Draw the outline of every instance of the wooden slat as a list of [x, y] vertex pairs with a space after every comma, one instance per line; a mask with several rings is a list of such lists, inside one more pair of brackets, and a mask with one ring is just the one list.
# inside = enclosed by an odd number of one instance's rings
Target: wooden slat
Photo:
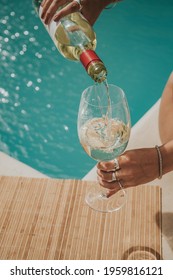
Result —
[[16, 177], [10, 177], [0, 176], [0, 259], [76, 259], [127, 259], [130, 253], [135, 250], [141, 248], [154, 253], [157, 259], [161, 259], [161, 191], [159, 186], [140, 186], [128, 189], [128, 199], [126, 204], [121, 210], [111, 213], [101, 213], [91, 210], [86, 204], [84, 200], [85, 194], [93, 182], [74, 180], [43, 179]]

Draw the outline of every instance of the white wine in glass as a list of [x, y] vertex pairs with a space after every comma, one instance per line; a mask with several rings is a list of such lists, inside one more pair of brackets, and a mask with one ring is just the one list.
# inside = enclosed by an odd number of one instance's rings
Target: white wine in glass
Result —
[[[80, 142], [86, 153], [92, 158], [98, 161], [109, 161], [114, 159], [124, 151], [128, 143], [130, 135], [131, 124], [130, 119], [130, 114], [125, 94], [122, 89], [114, 85], [109, 85], [105, 83], [97, 84], [84, 90], [81, 97], [78, 116], [78, 134]], [[103, 212], [112, 212], [121, 208], [126, 203], [126, 193], [119, 181], [118, 180], [119, 190], [111, 196], [107, 195], [110, 191], [100, 186], [97, 181], [88, 192], [86, 196], [86, 203], [93, 209]]]

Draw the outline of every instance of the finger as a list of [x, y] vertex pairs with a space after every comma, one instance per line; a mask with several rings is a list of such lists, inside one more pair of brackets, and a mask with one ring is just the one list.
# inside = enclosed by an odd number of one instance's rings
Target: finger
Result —
[[97, 165], [97, 167], [98, 169], [106, 172], [115, 171], [115, 169], [114, 162], [112, 161], [108, 161], [110, 162], [99, 162]]
[[80, 8], [80, 6], [78, 2], [74, 1], [70, 3], [62, 9], [58, 11], [56, 15], [53, 18], [53, 19], [56, 23], [58, 21], [65, 16], [71, 13], [78, 12]]
[[109, 182], [116, 181], [117, 179], [117, 171], [113, 171], [112, 173], [112, 171], [108, 172], [103, 171], [98, 169], [97, 172], [98, 176], [103, 180]]
[[47, 1], [48, 0], [43, 0], [41, 3], [42, 8], [43, 7]]
[[50, 0], [43, 0], [42, 4], [41, 2], [42, 10], [42, 14], [41, 14], [42, 16], [41, 17], [42, 19], [45, 18], [46, 14], [50, 8], [52, 6], [56, 6], [56, 9], [60, 8], [62, 6], [66, 3], [71, 2], [71, 0], [52, 0], [54, 1]]
[[105, 181], [99, 177], [98, 179], [99, 183], [101, 186], [110, 190], [113, 190], [118, 191], [120, 187], [119, 188], [119, 183], [116, 181], [110, 181], [112, 182]]
[[45, 15], [52, 2], [52, 0], [45, 0], [42, 6], [42, 9], [41, 18], [44, 20]]
[[115, 190], [109, 190], [107, 193], [107, 198], [111, 197], [113, 195], [119, 191], [118, 189], [113, 189]]
[[49, 3], [49, 6], [45, 4], [44, 11], [43, 9], [44, 15], [43, 19], [46, 25], [47, 24], [51, 21], [51, 20], [54, 15], [58, 9], [69, 2], [73, 1], [71, 0], [55, 0], [53, 1], [51, 0], [51, 4], [49, 1], [48, 5]]
[[[107, 194], [107, 198], [111, 197], [113, 195], [119, 191], [123, 192], [121, 191], [123, 191], [124, 195], [123, 193], [124, 196], [125, 193], [123, 189], [123, 187], [120, 181], [118, 183], [119, 186], [117, 188], [110, 190], [108, 190]], [[122, 193], [120, 194], [122, 195]]]
[[49, 23], [56, 12], [58, 8], [58, 6], [57, 1], [53, 1], [52, 3], [47, 10], [44, 16], [44, 23], [47, 24]]

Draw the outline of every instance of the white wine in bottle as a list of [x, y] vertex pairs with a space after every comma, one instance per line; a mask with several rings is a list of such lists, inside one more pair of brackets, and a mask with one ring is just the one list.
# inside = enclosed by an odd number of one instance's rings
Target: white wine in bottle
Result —
[[[79, 11], [68, 15], [64, 17], [58, 22], [51, 21], [47, 26], [45, 26], [58, 50], [66, 58], [72, 60], [78, 60], [82, 63], [90, 77], [96, 82], [100, 83], [106, 80], [107, 75], [107, 71], [105, 66], [99, 57], [95, 52], [96, 44], [96, 35], [94, 31], [88, 22]], [[34, 0], [33, 2], [36, 9], [41, 19], [41, 13], [42, 9], [41, 4], [42, 0]]]

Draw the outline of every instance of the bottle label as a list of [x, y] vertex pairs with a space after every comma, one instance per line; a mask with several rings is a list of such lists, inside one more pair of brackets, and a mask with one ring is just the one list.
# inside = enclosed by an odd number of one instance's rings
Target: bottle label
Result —
[[101, 60], [93, 50], [85, 50], [85, 52], [84, 50], [80, 56], [80, 60], [83, 65], [85, 68], [86, 69], [88, 68], [89, 64], [93, 61], [101, 61]]
[[44, 26], [48, 32], [55, 44], [56, 44], [55, 37], [55, 32], [56, 34], [57, 27], [60, 23], [61, 22], [56, 22], [52, 20], [48, 25], [44, 24], [43, 20], [41, 19], [42, 9], [43, 9], [41, 5], [39, 8], [39, 16], [41, 20], [44, 25]]

